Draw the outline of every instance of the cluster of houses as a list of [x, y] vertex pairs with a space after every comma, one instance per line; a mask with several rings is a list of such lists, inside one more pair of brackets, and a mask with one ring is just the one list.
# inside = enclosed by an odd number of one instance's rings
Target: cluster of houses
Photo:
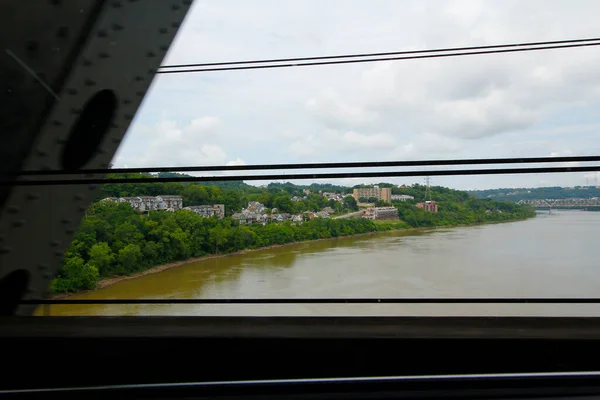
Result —
[[254, 201], [247, 204], [249, 206], [240, 212], [232, 214], [232, 218], [236, 220], [241, 224], [262, 224], [264, 225], [271, 222], [280, 222], [289, 221], [299, 223], [316, 218], [329, 218], [331, 214], [336, 213], [331, 207], [327, 207], [318, 212], [305, 212], [296, 214], [282, 213], [276, 208], [268, 209], [264, 204]]
[[133, 209], [143, 212], [152, 211], [176, 211], [182, 209], [183, 205], [183, 201], [181, 196], [163, 195], [161, 196], [148, 196], [126, 197], [109, 197], [102, 200], [107, 201], [113, 201], [119, 203], [129, 203]]
[[224, 204], [217, 204], [213, 205], [206, 205], [190, 206], [183, 208], [189, 210], [190, 210], [203, 217], [207, 218], [216, 217], [219, 219], [223, 219], [225, 216], [225, 208]]
[[[319, 194], [329, 200], [334, 200], [338, 202], [342, 203], [345, 196], [345, 195], [341, 193], [327, 192], [319, 191]], [[311, 194], [310, 190], [306, 189], [303, 189], [303, 194], [305, 195], [301, 197], [299, 196], [294, 196], [290, 199], [295, 202], [299, 202], [305, 199], [307, 199], [308, 194]]]

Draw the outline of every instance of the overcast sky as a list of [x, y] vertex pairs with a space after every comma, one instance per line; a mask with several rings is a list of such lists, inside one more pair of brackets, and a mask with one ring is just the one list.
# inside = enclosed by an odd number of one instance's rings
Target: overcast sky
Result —
[[[157, 75], [115, 159], [115, 166], [124, 167], [431, 159], [584, 155], [600, 155], [600, 47], [524, 53], [327, 66], [204, 73]], [[486, 1], [398, 0], [252, 0], [196, 0], [163, 64], [173, 64], [379, 52], [599, 37], [600, 0], [490, 0]], [[594, 174], [572, 174], [433, 178], [433, 183], [462, 189], [479, 188], [566, 185], [594, 184]], [[422, 178], [398, 179], [375, 179], [403, 183], [423, 182]], [[334, 180], [349, 185], [371, 180]]]

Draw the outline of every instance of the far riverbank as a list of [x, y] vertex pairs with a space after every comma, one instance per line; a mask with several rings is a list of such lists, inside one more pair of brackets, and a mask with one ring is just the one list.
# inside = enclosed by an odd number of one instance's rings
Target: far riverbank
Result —
[[[473, 224], [451, 225], [442, 225], [433, 227], [409, 228], [383, 230], [351, 235], [343, 235], [336, 237], [292, 242], [255, 248], [220, 254], [209, 254], [204, 256], [189, 258], [185, 260], [158, 265], [145, 270], [128, 275], [110, 277], [102, 279], [98, 281], [95, 289], [78, 291], [74, 292], [57, 294], [49, 296], [50, 299], [63, 299], [103, 289], [123, 281], [132, 280], [148, 275], [154, 274], [182, 266], [202, 261], [213, 259], [231, 257], [272, 249], [292, 246], [301, 243], [305, 243], [337, 240], [341, 238], [346, 238], [366, 236], [372, 236], [384, 233], [400, 232], [411, 233], [434, 231], [440, 228], [454, 228], [507, 223], [527, 220], [528, 218], [522, 219], [513, 219], [501, 221], [493, 221]], [[377, 221], [377, 223], [382, 225], [401, 222], [400, 221]]]

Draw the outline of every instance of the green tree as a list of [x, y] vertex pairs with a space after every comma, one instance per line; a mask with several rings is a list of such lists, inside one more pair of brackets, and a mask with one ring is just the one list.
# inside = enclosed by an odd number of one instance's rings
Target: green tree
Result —
[[114, 260], [114, 256], [110, 247], [107, 242], [101, 242], [92, 246], [90, 250], [90, 254], [89, 263], [97, 268], [99, 272], [100, 276], [107, 276], [111, 271], [111, 266]]
[[119, 264], [122, 268], [123, 273], [129, 273], [137, 271], [141, 268], [142, 256], [143, 258], [140, 248], [137, 244], [129, 244], [120, 250], [119, 250], [117, 259]]
[[215, 253], [219, 253], [219, 249], [223, 247], [227, 242], [227, 231], [220, 225], [210, 230], [210, 234], [211, 240], [214, 245]]
[[358, 210], [358, 206], [356, 201], [354, 197], [352, 196], [347, 196], [343, 198], [343, 200], [344, 206], [350, 210], [354, 210], [354, 211]]
[[51, 283], [51, 291], [56, 292], [70, 292], [82, 290], [94, 289], [99, 275], [98, 270], [95, 266], [84, 263], [83, 259], [79, 257], [70, 257], [66, 259], [61, 271], [55, 280]]

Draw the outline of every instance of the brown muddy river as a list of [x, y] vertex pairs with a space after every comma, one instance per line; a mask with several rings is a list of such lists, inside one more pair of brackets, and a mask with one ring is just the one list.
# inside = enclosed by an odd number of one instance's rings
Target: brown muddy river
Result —
[[[101, 290], [71, 298], [86, 299], [288, 298], [483, 297], [600, 297], [600, 213], [577, 211], [553, 211], [552, 216], [545, 212], [539, 213], [537, 218], [521, 222], [457, 228], [447, 228], [418, 232], [396, 232], [303, 243], [220, 258], [209, 259], [119, 283]], [[465, 304], [458, 305], [440, 304], [285, 304], [239, 305], [215, 304], [211, 305], [54, 305], [49, 308], [50, 315], [335, 315], [600, 315], [600, 305], [556, 305], [512, 304], [505, 305]]]

